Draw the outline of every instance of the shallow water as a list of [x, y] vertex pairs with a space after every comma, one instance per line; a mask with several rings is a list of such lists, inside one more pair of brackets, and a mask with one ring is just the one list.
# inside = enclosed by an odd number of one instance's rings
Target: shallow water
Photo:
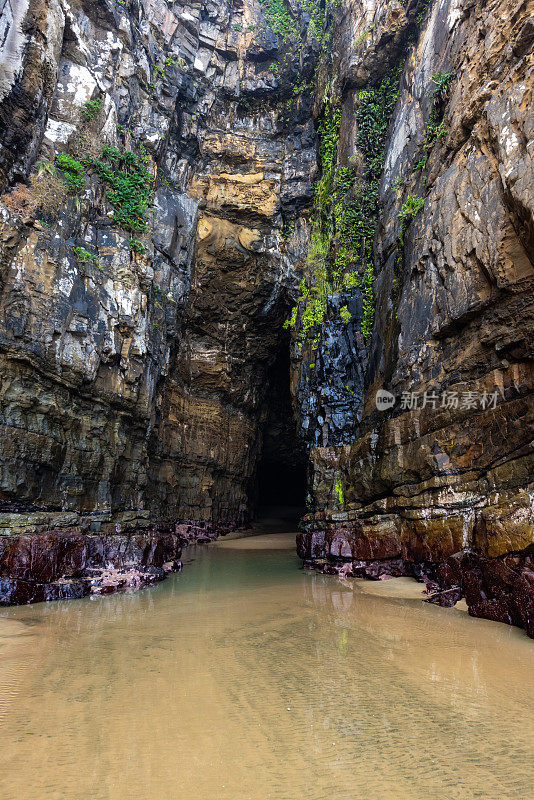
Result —
[[139, 593], [4, 609], [0, 613], [0, 788], [1, 800], [143, 800], [228, 798], [232, 800], [359, 800], [479, 798], [493, 800], [534, 798], [534, 644], [522, 631], [420, 603], [421, 586], [405, 579], [374, 583], [303, 573], [294, 552], [294, 537], [283, 534], [227, 541], [186, 550], [184, 573]]

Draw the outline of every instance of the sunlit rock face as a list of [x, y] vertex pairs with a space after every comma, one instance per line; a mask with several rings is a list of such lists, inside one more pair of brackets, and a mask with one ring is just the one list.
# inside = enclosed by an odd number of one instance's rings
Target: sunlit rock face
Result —
[[[1, 209], [0, 336], [1, 384], [0, 498], [23, 508], [78, 513], [82, 529], [94, 524], [94, 513], [110, 514], [117, 525], [147, 525], [146, 520], [200, 520], [230, 528], [245, 521], [252, 511], [269, 373], [297, 283], [296, 270], [307, 249], [306, 223], [300, 217], [310, 203], [315, 162], [315, 130], [311, 115], [312, 99], [293, 95], [295, 82], [313, 78], [316, 43], [306, 40], [307, 18], [302, 19], [305, 45], [275, 73], [270, 68], [285, 44], [268, 28], [259, 3], [126, 1], [7, 0], [2, 18], [0, 92], [0, 182], [4, 193]], [[48, 174], [58, 153], [98, 159], [104, 145], [136, 153], [151, 179], [152, 207], [146, 212], [147, 232], [133, 233], [117, 224], [102, 181], [89, 169], [82, 191], [68, 193], [62, 177]], [[291, 234], [281, 237], [282, 224], [292, 218]], [[82, 248], [96, 258], [83, 261], [75, 248]], [[10, 530], [19, 523], [7, 515], [3, 523]], [[131, 237], [142, 243], [132, 250]]]
[[[478, 555], [485, 571], [469, 601], [474, 614], [518, 622], [533, 631], [534, 613], [531, 550], [534, 539], [534, 461], [532, 453], [534, 304], [533, 171], [533, 77], [532, 26], [526, 5], [512, 9], [507, 2], [438, 2], [425, 6], [379, 2], [343, 4], [335, 23], [333, 73], [340, 77], [342, 104], [338, 158], [343, 165], [360, 158], [354, 116], [360, 92], [374, 86], [402, 61], [398, 100], [390, 124], [379, 193], [380, 205], [375, 243], [374, 325], [363, 349], [352, 346], [342, 360], [331, 360], [331, 321], [324, 326], [318, 353], [311, 356], [304, 350], [299, 395], [307, 428], [313, 427], [311, 456], [313, 508], [299, 546], [305, 560], [324, 559], [352, 574], [417, 574], [418, 565], [441, 562], [466, 549]], [[495, 562], [495, 575], [508, 569], [510, 579], [489, 579], [492, 559], [521, 551], [516, 571], [525, 577], [512, 580], [511, 563]], [[341, 440], [335, 410], [347, 400], [347, 388], [355, 392], [355, 405], [342, 421], [351, 425]], [[424, 206], [403, 226], [398, 214], [409, 196], [424, 198]], [[491, 610], [490, 598], [515, 595], [516, 607], [527, 604], [529, 611]], [[428, 127], [437, 102], [443, 127], [428, 147]], [[379, 411], [374, 400], [380, 388], [395, 394], [395, 406]], [[435, 101], [438, 73], [448, 75], [446, 89]], [[308, 423], [309, 406], [318, 407], [322, 425]], [[354, 387], [355, 357], [364, 367], [359, 386]], [[358, 332], [360, 316], [356, 309], [349, 324]], [[465, 563], [466, 575], [476, 567]]]

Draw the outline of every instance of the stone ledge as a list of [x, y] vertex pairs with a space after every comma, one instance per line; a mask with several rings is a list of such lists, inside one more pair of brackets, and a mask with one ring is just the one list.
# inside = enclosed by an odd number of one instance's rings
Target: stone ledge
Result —
[[[164, 579], [167, 573], [180, 570], [182, 546], [193, 543], [209, 543], [228, 530], [228, 526], [219, 528], [209, 523], [190, 520], [177, 523], [150, 524], [147, 512], [142, 512], [144, 527], [133, 527], [121, 532], [117, 531], [119, 517], [131, 525], [138, 519], [137, 512], [126, 512], [121, 515], [101, 515], [89, 514], [84, 517], [84, 526], [46, 528], [46, 521], [69, 523], [77, 514], [36, 512], [29, 514], [2, 514], [2, 522], [6, 523], [6, 518], [17, 518], [18, 532], [12, 527], [0, 527], [0, 605], [24, 604], [51, 600], [79, 598], [89, 594], [102, 594], [117, 591], [133, 591]], [[114, 525], [114, 532], [90, 531], [90, 522], [103, 517], [108, 526]]]
[[360, 528], [359, 534], [332, 530], [301, 533], [297, 535], [297, 550], [305, 569], [312, 569], [325, 574], [380, 580], [392, 577], [409, 576], [426, 583], [429, 596], [426, 602], [449, 607], [465, 597], [470, 615], [523, 627], [530, 637], [534, 638], [534, 543], [520, 551], [491, 558], [468, 549], [444, 557], [440, 546], [441, 560], [425, 558], [407, 543], [400, 544], [384, 537], [376, 541], [368, 541]]

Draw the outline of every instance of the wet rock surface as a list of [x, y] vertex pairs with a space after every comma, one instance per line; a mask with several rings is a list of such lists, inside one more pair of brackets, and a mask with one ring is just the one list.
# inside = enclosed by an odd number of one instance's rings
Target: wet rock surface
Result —
[[[256, 468], [261, 453], [269, 375], [297, 281], [296, 268], [306, 249], [306, 223], [299, 215], [309, 204], [316, 157], [310, 97], [293, 93], [297, 75], [303, 82], [313, 75], [316, 45], [306, 37], [306, 19], [295, 18], [304, 31], [303, 45], [289, 58], [292, 46], [271, 31], [259, 3], [184, 3], [149, 0], [82, 2], [24, 0], [6, 20], [0, 57], [5, 68], [0, 81], [0, 191], [4, 191], [0, 213], [0, 500], [51, 510], [110, 513], [118, 523], [125, 512], [148, 512], [151, 522], [189, 520], [234, 526], [249, 519], [254, 509]], [[117, 224], [108, 191], [93, 169], [87, 169], [80, 190], [70, 191], [53, 163], [59, 153], [79, 161], [101, 158], [103, 145], [136, 154], [148, 175], [151, 200], [140, 229]], [[281, 239], [284, 219], [292, 218], [293, 232]]]
[[[168, 573], [180, 571], [182, 548], [193, 543], [208, 543], [229, 530], [206, 523], [185, 523], [128, 529], [120, 532], [98, 534], [91, 531], [89, 521], [78, 529], [60, 528], [41, 531], [15, 532], [15, 525], [29, 524], [26, 516], [23, 520], [11, 520], [11, 529], [0, 528], [0, 605], [26, 604], [51, 600], [73, 599], [92, 594], [106, 594], [118, 591], [134, 591], [164, 579]], [[116, 528], [122, 527], [114, 522]]]
[[372, 557], [353, 558], [373, 546], [366, 537], [361, 538], [345, 531], [303, 533], [297, 534], [297, 552], [302, 559], [304, 569], [315, 570], [321, 573], [374, 580], [382, 580], [400, 576], [412, 577], [426, 584], [427, 602], [444, 607], [454, 606], [462, 597], [466, 601], [470, 615], [521, 627], [534, 639], [534, 548], [531, 546], [520, 552], [488, 559], [473, 551], [463, 551], [453, 554], [444, 562], [420, 561], [404, 547], [397, 557], [386, 557], [386, 550], [376, 546]]
[[435, 581], [428, 582], [429, 591], [438, 587], [438, 591], [429, 598], [429, 602], [450, 605], [453, 598], [459, 599], [459, 595], [465, 597], [470, 615], [524, 627], [529, 636], [534, 637], [534, 547], [530, 547], [521, 552], [495, 558], [485, 558], [475, 553], [468, 552], [452, 557], [435, 570]]
[[[347, 0], [327, 12], [333, 36], [320, 42], [308, 9], [291, 4], [292, 36], [277, 35], [257, 2], [207, 2], [7, 0], [0, 30], [0, 528], [4, 597], [77, 596], [99, 577], [101, 590], [159, 579], [164, 563], [174, 563], [173, 547], [242, 525], [254, 514], [262, 455], [270, 471], [309, 467], [309, 511], [298, 549], [306, 561], [372, 578], [409, 573], [435, 582], [433, 602], [450, 604], [461, 591], [474, 613], [523, 625], [531, 632], [530, 548], [534, 540], [533, 428], [534, 252], [532, 135], [533, 41], [528, 7], [504, 0], [433, 3]], [[388, 75], [399, 76], [380, 165], [374, 230], [360, 248], [372, 253], [373, 295], [352, 284], [328, 295], [311, 343], [291, 345], [291, 403], [276, 387], [288, 345], [282, 325], [299, 294], [299, 279], [308, 273], [313, 185], [324, 166], [325, 103], [337, 92], [338, 139], [331, 149], [346, 177], [366, 178], [357, 109]], [[134, 223], [110, 188], [110, 158], [150, 196]], [[454, 584], [442, 571], [460, 552], [462, 567]], [[395, 396], [394, 405], [381, 411], [374, 401], [380, 388]], [[66, 171], [59, 168], [58, 155], [72, 159]], [[168, 551], [166, 556], [148, 556], [152, 546]], [[297, 442], [294, 413], [298, 412], [301, 442]]]
[[[463, 552], [457, 584], [445, 581], [433, 601], [448, 605], [465, 595], [472, 614], [518, 624], [533, 634], [528, 609], [534, 597], [529, 575], [529, 549], [534, 541], [534, 455], [532, 446], [534, 374], [532, 370], [534, 251], [532, 246], [533, 202], [532, 126], [533, 52], [525, 37], [529, 24], [526, 6], [511, 15], [506, 2], [436, 3], [423, 8], [412, 2], [401, 7], [381, 0], [362, 9], [358, 3], [344, 3], [335, 23], [332, 75], [340, 75], [341, 117], [337, 158], [341, 166], [361, 163], [356, 116], [361, 92], [372, 91], [388, 71], [400, 70], [399, 96], [391, 118], [379, 190], [380, 200], [374, 246], [374, 325], [365, 342], [344, 349], [341, 330], [361, 327], [358, 312], [332, 336], [331, 312], [327, 313], [316, 352], [301, 351], [297, 393], [305, 429], [312, 432], [310, 507], [298, 548], [307, 565], [319, 558], [319, 568], [374, 578], [389, 574], [428, 575]], [[374, 399], [381, 388], [395, 396], [393, 407], [378, 410]], [[401, 210], [410, 198], [420, 199], [420, 208], [403, 223]], [[349, 412], [342, 410], [350, 388], [355, 399]], [[332, 337], [337, 347], [336, 359], [330, 358]]]

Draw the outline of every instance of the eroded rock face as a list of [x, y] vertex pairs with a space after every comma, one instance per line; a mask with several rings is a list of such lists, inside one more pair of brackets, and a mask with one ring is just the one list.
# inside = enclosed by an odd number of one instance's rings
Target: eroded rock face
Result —
[[[389, 574], [418, 574], [463, 552], [460, 586], [473, 614], [522, 624], [532, 636], [532, 615], [510, 607], [532, 604], [530, 549], [534, 541], [533, 372], [534, 285], [532, 124], [534, 64], [528, 7], [522, 4], [511, 12], [506, 2], [434, 3], [426, 10], [415, 2], [402, 5], [380, 1], [362, 6], [358, 3], [344, 3], [336, 21], [333, 72], [340, 75], [342, 109], [338, 153], [339, 164], [359, 164], [358, 129], [354, 120], [360, 92], [376, 86], [388, 70], [392, 73], [403, 59], [397, 105], [392, 116], [380, 186], [380, 205], [375, 243], [375, 318], [372, 332], [357, 360], [363, 367], [358, 386], [354, 386], [356, 347], [340, 360], [331, 361], [331, 326], [344, 327], [328, 310], [318, 352], [310, 356], [304, 347], [299, 392], [307, 428], [307, 408], [316, 406], [311, 455], [313, 513], [307, 517], [299, 548], [304, 560], [326, 559], [326, 567], [374, 577]], [[379, 389], [386, 389], [397, 397], [394, 407], [378, 411], [374, 400]], [[402, 223], [401, 209], [410, 197], [424, 200], [424, 207]], [[337, 423], [336, 408], [347, 401], [347, 389], [354, 391], [354, 408]], [[508, 583], [491, 580], [504, 569], [510, 570]], [[350, 323], [358, 334], [361, 316], [356, 310]], [[444, 90], [432, 78], [446, 76]]]
[[[309, 10], [290, 4], [297, 35], [280, 37], [268, 27], [262, 6], [254, 0], [184, 3], [159, 0], [2, 0], [0, 89], [0, 499], [5, 505], [4, 530], [21, 539], [72, 529], [82, 538], [116, 530], [145, 538], [157, 523], [186, 524], [185, 538], [241, 525], [253, 510], [264, 433], [269, 464], [302, 459], [286, 403], [272, 402], [273, 368], [284, 345], [281, 327], [314, 260], [308, 262], [312, 184], [332, 156], [354, 191], [380, 168], [374, 234], [361, 217], [359, 250], [337, 264], [339, 281], [347, 265], [362, 275], [328, 295], [311, 336], [300, 350], [293, 336], [291, 386], [310, 460], [310, 512], [298, 549], [309, 564], [322, 558], [324, 569], [374, 577], [397, 573], [429, 578], [444, 603], [464, 593], [474, 613], [506, 619], [530, 629], [530, 558], [534, 538], [532, 425], [533, 405], [534, 253], [532, 139], [532, 27], [527, 3], [511, 8], [509, 0], [427, 3], [349, 0], [326, 12], [334, 34], [320, 43]], [[370, 164], [359, 109], [388, 76], [398, 77], [383, 145]], [[126, 174], [141, 173], [151, 201], [133, 228], [106, 175], [114, 158]], [[334, 95], [337, 140], [317, 149], [317, 128], [326, 139], [325, 106]], [[370, 251], [375, 273], [373, 298], [363, 284], [363, 262]], [[83, 165], [82, 175], [53, 167], [59, 153]], [[383, 411], [374, 404], [379, 388], [394, 394], [396, 403]], [[341, 246], [335, 235], [319, 256], [324, 260]], [[334, 181], [338, 217], [342, 217], [344, 195]], [[452, 563], [462, 565], [453, 585], [445, 576]], [[138, 580], [107, 574], [108, 584]], [[135, 163], [117, 161], [132, 151]]]
[[[97, 585], [108, 589], [143, 583], [161, 575], [162, 559], [145, 557], [144, 547], [164, 547], [167, 561], [179, 559], [178, 543], [169, 548], [158, 524], [180, 541], [209, 539], [250, 519], [256, 498], [255, 478], [267, 416], [270, 372], [281, 342], [282, 326], [297, 286], [296, 271], [308, 247], [304, 213], [311, 200], [316, 156], [311, 93], [293, 92], [298, 79], [311, 84], [318, 43], [306, 33], [310, 17], [299, 13], [300, 47], [273, 34], [258, 3], [86, 0], [4, 0], [0, 33], [0, 294], [0, 501], [3, 505], [2, 601], [23, 602], [82, 594]], [[110, 193], [109, 168], [140, 179], [128, 196]], [[146, 189], [150, 196], [149, 208], [131, 214], [127, 209]], [[80, 563], [71, 569], [57, 553], [78, 550]], [[58, 169], [58, 154], [75, 160], [78, 173]], [[51, 574], [42, 575], [36, 565], [48, 552]], [[287, 418], [288, 450], [296, 439], [296, 426]], [[88, 550], [98, 543], [105, 556], [97, 560]], [[291, 233], [280, 234], [287, 219], [291, 219]], [[93, 570], [110, 568], [96, 580]]]
[[101, 594], [121, 590], [139, 589], [164, 578], [167, 572], [180, 570], [182, 537], [169, 527], [165, 529], [148, 529], [128, 533], [98, 534], [69, 529], [50, 529], [43, 533], [31, 533], [27, 535], [0, 534], [0, 605], [25, 604], [47, 600], [74, 599], [90, 594]]
[[[107, 512], [120, 522], [122, 514], [148, 512], [152, 521], [199, 520], [230, 528], [249, 519], [254, 504], [254, 478], [260, 452], [268, 377], [297, 281], [295, 270], [306, 249], [306, 224], [298, 215], [309, 205], [315, 160], [315, 131], [311, 116], [311, 101], [293, 92], [296, 76], [311, 79], [316, 44], [306, 41], [306, 19], [302, 20], [305, 45], [276, 75], [270, 67], [288, 46], [268, 28], [259, 3], [166, 3], [161, 0], [70, 2], [66, 0], [30, 0], [24, 5], [7, 0], [0, 86], [0, 187], [5, 189], [1, 211], [0, 324], [0, 498], [50, 511]], [[69, 191], [52, 162], [59, 152], [79, 160], [99, 158], [103, 145], [134, 152], [149, 176], [153, 203], [144, 232], [121, 228], [97, 170], [87, 168], [80, 191]], [[281, 238], [282, 223], [292, 217], [292, 235]]]

